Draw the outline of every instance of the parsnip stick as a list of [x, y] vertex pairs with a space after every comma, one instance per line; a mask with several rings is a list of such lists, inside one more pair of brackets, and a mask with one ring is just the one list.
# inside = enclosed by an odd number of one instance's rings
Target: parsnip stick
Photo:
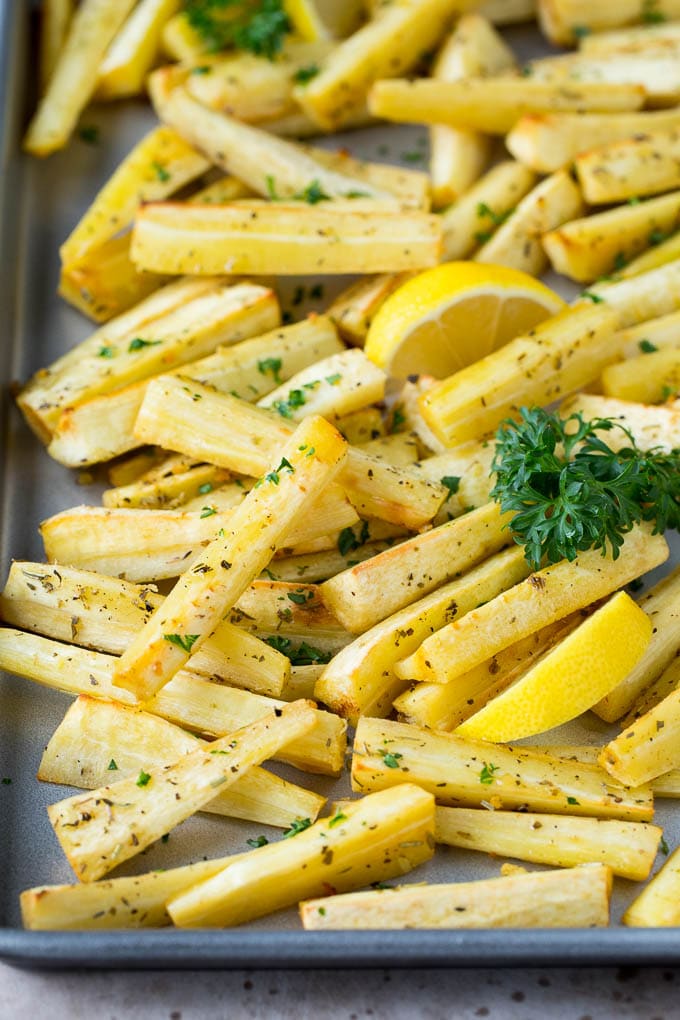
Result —
[[318, 65], [333, 46], [329, 41], [303, 42], [287, 42], [274, 60], [270, 61], [251, 53], [229, 53], [201, 60], [199, 67], [206, 69], [186, 76], [185, 90], [199, 102], [210, 109], [227, 113], [242, 121], [254, 123], [292, 114], [298, 109], [292, 95], [297, 72]]
[[[138, 585], [110, 576], [68, 567], [18, 561], [13, 563], [0, 600], [0, 616], [6, 623], [62, 641], [120, 656], [163, 599], [153, 587]], [[192, 659], [192, 673], [269, 696], [280, 696], [289, 677], [290, 667], [286, 657], [242, 627], [223, 621]]]
[[[489, 76], [513, 68], [516, 58], [486, 18], [477, 13], [462, 15], [451, 34], [444, 43], [432, 68], [432, 77], [444, 81], [452, 81], [471, 76]], [[488, 162], [490, 154], [490, 139], [475, 132], [460, 131], [445, 125], [435, 125], [430, 130], [430, 174], [432, 179], [433, 201], [435, 208], [447, 206], [462, 194], [478, 179]]]
[[451, 446], [488, 435], [507, 414], [516, 414], [519, 407], [534, 404], [544, 405], [594, 380], [606, 365], [617, 357], [614, 329], [618, 326], [617, 317], [606, 306], [590, 307], [581, 307], [568, 310], [541, 323], [527, 334], [510, 342], [496, 351], [434, 386], [421, 397], [420, 406], [426, 422], [442, 442]]
[[76, 264], [92, 250], [114, 237], [118, 232], [131, 224], [140, 205], [144, 202], [162, 200], [202, 174], [210, 167], [209, 161], [169, 127], [159, 126], [147, 134], [128, 154], [101, 190], [60, 249], [62, 263], [67, 266]]
[[644, 656], [623, 683], [595, 706], [594, 712], [606, 721], [613, 722], [627, 713], [638, 698], [651, 683], [656, 680], [673, 659], [680, 644], [679, 636], [680, 620], [680, 568], [677, 568], [640, 598], [639, 603], [652, 620], [654, 627], [652, 640]]
[[304, 897], [332, 889], [338, 892], [403, 874], [432, 857], [434, 850], [434, 798], [410, 783], [403, 783], [397, 788], [356, 802], [331, 818], [322, 819], [298, 834], [290, 843], [278, 842], [262, 848], [204, 882], [200, 882], [169, 901], [168, 910], [175, 924], [181, 927], [204, 927], [233, 926], [293, 904]]
[[621, 724], [624, 728], [632, 725], [641, 717], [647, 713], [676, 690], [680, 682], [680, 656], [676, 655], [656, 679], [646, 688], [635, 702], [627, 716], [622, 719]]
[[[561, 405], [560, 414], [565, 417], [575, 412], [580, 412], [588, 419], [599, 417], [608, 417], [621, 422], [632, 434], [638, 447], [647, 451], [657, 446], [668, 453], [680, 446], [680, 408], [674, 408], [672, 404], [665, 406], [650, 406], [587, 393], [579, 393], [570, 398]], [[613, 430], [608, 435], [608, 445], [617, 449], [630, 444], [624, 432]], [[616, 336], [627, 336], [629, 331], [623, 331]]]
[[645, 91], [647, 104], [653, 106], [676, 106], [680, 96], [680, 77], [677, 66], [677, 54], [660, 50], [635, 51], [624, 54], [612, 53], [592, 55], [586, 53], [549, 57], [531, 61], [527, 66], [527, 71], [534, 80], [563, 84], [567, 88], [576, 83], [580, 86], [593, 82], [642, 85]]
[[350, 444], [359, 445], [386, 435], [386, 427], [381, 411], [377, 408], [367, 408], [343, 417], [336, 423], [338, 428]]
[[158, 870], [129, 877], [122, 877], [91, 883], [81, 883], [35, 887], [21, 892], [20, 903], [24, 927], [33, 930], [99, 930], [153, 928], [167, 926], [172, 923], [165, 906], [168, 899], [182, 890], [223, 870], [246, 854], [238, 854], [199, 862], [167, 870]]
[[609, 144], [577, 156], [575, 163], [576, 172], [586, 200], [593, 204], [609, 203], [661, 192], [680, 187], [680, 171], [677, 166], [680, 155], [680, 130], [676, 126], [663, 130], [654, 131]]
[[624, 279], [632, 277], [667, 264], [680, 258], [680, 232], [676, 232], [665, 240], [644, 252], [636, 258], [632, 260], [617, 274]]
[[[102, 505], [108, 508], [164, 508], [171, 509], [183, 506], [202, 493], [211, 491], [230, 481], [231, 475], [223, 469], [205, 464], [193, 464], [185, 469], [172, 470], [171, 464], [161, 477], [153, 480], [141, 479], [128, 485], [106, 490], [102, 493]], [[241, 500], [245, 490], [239, 490], [239, 496], [234, 501], [234, 505]], [[201, 507], [210, 502], [202, 498]]]
[[531, 574], [526, 580], [428, 638], [415, 653], [397, 665], [396, 672], [400, 677], [441, 683], [452, 680], [482, 663], [520, 639], [606, 596], [648, 570], [664, 562], [668, 555], [668, 546], [662, 535], [652, 535], [648, 526], [637, 526], [626, 535], [619, 559], [603, 558], [600, 549], [582, 552], [574, 562], [564, 560]]
[[312, 414], [319, 414], [332, 421], [383, 400], [387, 378], [386, 374], [359, 349], [342, 351], [307, 367], [258, 401], [258, 406], [273, 410], [283, 417], [295, 421]]
[[680, 921], [680, 849], [676, 849], [648, 884], [630, 905], [621, 919], [624, 925], [634, 927], [677, 927]]
[[664, 21], [660, 19], [657, 23], [594, 34], [587, 34], [579, 39], [579, 50], [591, 56], [615, 53], [664, 52], [674, 51], [680, 48], [680, 26], [676, 23]]
[[565, 90], [562, 85], [506, 75], [490, 79], [468, 78], [454, 82], [441, 82], [430, 79], [407, 80], [402, 78], [375, 82], [369, 96], [369, 111], [390, 121], [410, 123], [447, 124], [454, 127], [493, 134], [504, 134], [510, 131], [519, 118], [532, 113], [566, 111], [589, 111], [612, 112], [637, 110], [645, 103], [643, 86], [600, 83], [574, 84]]
[[619, 327], [623, 328], [676, 311], [680, 308], [680, 258], [656, 269], [650, 269], [629, 279], [621, 279], [612, 283], [606, 282], [590, 286], [578, 304], [585, 305], [585, 300], [613, 310], [619, 318]]
[[321, 128], [333, 131], [344, 125], [354, 108], [364, 100], [372, 83], [378, 78], [402, 74], [412, 68], [420, 58], [438, 42], [454, 15], [471, 5], [465, 0], [412, 0], [391, 5], [380, 12], [380, 16], [370, 21], [351, 36], [338, 45], [325, 61], [319, 74], [294, 90], [294, 96], [302, 108]]
[[504, 25], [513, 24], [532, 20], [536, 13], [536, 0], [483, 0], [478, 12], [490, 20], [493, 24]]
[[67, 35], [70, 22], [73, 14], [74, 4], [73, 0], [47, 0], [43, 5], [40, 29], [40, 81], [41, 93], [45, 90], [57, 63]]
[[388, 272], [425, 268], [437, 264], [441, 246], [441, 233], [438, 218], [417, 211], [369, 210], [361, 211], [350, 203], [312, 208], [291, 202], [285, 204], [250, 200], [231, 205], [187, 208], [184, 204], [161, 203], [144, 207], [137, 216], [132, 239], [131, 256], [135, 265], [148, 271], [176, 274], [187, 273], [197, 275], [219, 273], [242, 274], [320, 274]]
[[212, 800], [218, 788], [228, 789], [240, 774], [269, 757], [285, 744], [309, 731], [315, 725], [311, 702], [298, 701], [250, 725], [225, 736], [206, 749], [200, 747], [168, 765], [150, 767], [150, 771], [100, 787], [90, 795], [79, 794], [48, 806], [49, 820], [70, 863], [80, 881], [95, 881], [120, 864], [134, 856]]
[[[182, 379], [167, 377], [149, 383], [136, 423], [135, 431], [138, 442], [152, 442], [246, 475], [257, 476], [263, 473], [292, 430], [285, 419], [225, 394], [219, 394], [194, 383], [190, 392], [202, 394], [198, 403], [185, 392]], [[396, 469], [360, 450], [351, 448], [339, 480], [358, 512], [363, 516], [380, 518], [392, 523], [415, 529], [432, 520], [444, 499], [446, 491], [443, 486], [428, 481], [415, 469]]]
[[[598, 746], [566, 746], [561, 745], [546, 747], [535, 747], [534, 750], [575, 761], [597, 764], [602, 748]], [[658, 777], [650, 782], [649, 786], [655, 797], [677, 799], [680, 795], [680, 769], [675, 769]], [[674, 687], [680, 680], [680, 671], [674, 678]], [[670, 676], [670, 666], [668, 672]]]
[[542, 243], [554, 269], [578, 281], [589, 283], [608, 273], [615, 272], [641, 251], [658, 243], [680, 227], [680, 192], [674, 192], [633, 206], [627, 205], [611, 209], [605, 212], [564, 223], [543, 236]]
[[421, 598], [429, 592], [503, 548], [510, 541], [503, 516], [495, 503], [490, 503], [458, 519], [401, 543], [371, 559], [352, 567], [325, 583], [321, 588], [323, 600], [344, 626], [353, 633], [362, 633], [390, 615]]
[[419, 449], [418, 438], [414, 432], [399, 432], [375, 439], [362, 444], [360, 448], [371, 455], [396, 467], [409, 467], [417, 463], [419, 458]]
[[75, 12], [70, 22], [66, 38], [43, 97], [30, 123], [24, 142], [25, 149], [33, 155], [46, 156], [66, 145], [81, 112], [87, 104], [96, 86], [100, 62], [106, 50], [134, 5], [134, 0], [85, 0]]
[[398, 785], [404, 781], [414, 782], [433, 793], [439, 803], [448, 806], [480, 806], [485, 801], [497, 809], [513, 809], [634, 821], [650, 821], [653, 814], [651, 792], [647, 786], [629, 790], [620, 786], [596, 765], [570, 762], [525, 748], [515, 748], [470, 740], [401, 723], [363, 717], [357, 725], [352, 766], [352, 788], [363, 794]]
[[143, 93], [146, 77], [158, 56], [163, 25], [179, 10], [181, 0], [141, 0], [109, 47], [100, 67], [95, 98], [101, 100], [125, 98]]
[[115, 237], [92, 249], [78, 262], [61, 268], [58, 294], [72, 305], [97, 322], [103, 322], [130, 309], [170, 279], [160, 274], [139, 272], [132, 263], [129, 254], [131, 235], [127, 233]]
[[442, 684], [433, 682], [417, 683], [394, 700], [394, 707], [405, 721], [430, 728], [446, 731], [452, 731], [502, 691], [534, 661], [573, 629], [582, 619], [580, 614], [572, 614], [563, 620], [556, 622], [517, 642], [452, 681]]
[[617, 780], [633, 786], [649, 781], [680, 766], [680, 754], [678, 750], [678, 731], [680, 727], [680, 692], [675, 690], [606, 745], [599, 758], [600, 764]]
[[346, 443], [333, 427], [320, 418], [311, 418], [300, 424], [282, 450], [280, 459], [263, 478], [261, 488], [255, 487], [233, 513], [224, 537], [216, 536], [204, 551], [200, 562], [185, 572], [160, 609], [156, 611], [121, 658], [115, 671], [115, 682], [136, 695], [139, 700], [149, 700], [189, 659], [195, 644], [197, 650], [249, 584], [267, 564], [300, 512], [307, 509], [323, 487], [333, 479], [346, 455]]
[[464, 615], [519, 581], [528, 574], [528, 567], [519, 549], [513, 548], [499, 554], [471, 570], [461, 578], [450, 582], [424, 598], [373, 627], [339, 652], [325, 669], [315, 689], [316, 696], [336, 712], [354, 721], [360, 715], [384, 716], [390, 712], [394, 698], [403, 691], [408, 683], [395, 675], [394, 667], [399, 658], [417, 649], [423, 640], [458, 617]]
[[[109, 782], [138, 775], [150, 767], [168, 764], [201, 747], [210, 750], [210, 744], [157, 717], [113, 702], [80, 696], [69, 709], [45, 749], [38, 772], [38, 780], [86, 789], [95, 789]], [[286, 781], [256, 766], [239, 776], [231, 787], [206, 804], [204, 810], [214, 814], [245, 819], [286, 829], [294, 819], [309, 817], [314, 821], [325, 802], [325, 798]]]
[[437, 807], [435, 840], [445, 844], [557, 867], [573, 867], [580, 864], [599, 863], [611, 868], [613, 873], [634, 881], [647, 879], [653, 865], [663, 830], [655, 825], [621, 821], [504, 811], [481, 811], [473, 809]]
[[[83, 694], [118, 701], [126, 705], [134, 705], [133, 696], [112, 684], [115, 657], [88, 651], [8, 628], [0, 629], [0, 661], [2, 668], [40, 684], [75, 695]], [[286, 702], [208, 681], [190, 672], [183, 671], [146, 706], [146, 710], [186, 729], [208, 737], [217, 737], [262, 718]], [[346, 745], [346, 723], [332, 713], [316, 710], [313, 732], [287, 745], [275, 757], [305, 771], [337, 776], [343, 767]]]
[[475, 261], [509, 266], [539, 277], [547, 267], [547, 259], [542, 243], [542, 235], [574, 217], [581, 215], [584, 209], [582, 198], [578, 187], [566, 171], [560, 171], [541, 182], [520, 200], [516, 208], [479, 250], [474, 257]]
[[650, 12], [662, 20], [675, 20], [680, 18], [680, 3], [676, 0], [657, 0], [652, 4], [648, 5], [637, 0], [617, 0], [616, 4], [594, 4], [588, 0], [538, 0], [539, 23], [544, 32], [552, 42], [563, 45], [573, 45], [579, 37], [577, 30], [597, 33], [630, 25], [639, 24], [646, 21], [645, 14]]
[[[403, 207], [429, 211], [431, 203], [431, 183], [428, 174], [422, 171], [381, 163], [376, 163], [355, 158], [344, 150], [333, 151], [305, 144], [302, 149], [316, 161], [329, 170], [354, 178], [357, 182], [366, 183], [397, 198]], [[357, 191], [361, 191], [361, 185], [357, 185]]]
[[[256, 400], [309, 365], [344, 349], [329, 318], [316, 316], [237, 343], [230, 347], [221, 347], [213, 354], [180, 367], [172, 372], [249, 401]], [[87, 401], [64, 411], [59, 418], [50, 447], [51, 456], [70, 466], [89, 464], [115, 456], [138, 445], [134, 433], [136, 419], [146, 391], [146, 383], [142, 382]]]
[[166, 461], [167, 455], [158, 448], [146, 447], [123, 458], [108, 467], [107, 478], [112, 486], [117, 487], [130, 484], [140, 479], [152, 468]]
[[495, 450], [495, 443], [491, 441], [476, 442], [472, 441], [437, 455], [420, 461], [418, 466], [424, 477], [434, 480], [443, 477], [458, 479], [456, 492], [451, 494], [443, 508], [459, 515], [471, 508], [484, 506], [489, 500], [495, 477], [491, 469]]
[[605, 394], [611, 397], [646, 404], [657, 404], [680, 392], [680, 337], [678, 347], [659, 351], [655, 351], [606, 367], [602, 375], [602, 385]]
[[442, 222], [444, 238], [444, 258], [449, 260], [467, 257], [481, 244], [489, 240], [501, 222], [508, 217], [537, 181], [534, 174], [519, 163], [506, 161], [495, 165], [449, 208], [442, 213]]
[[569, 870], [518, 875], [463, 883], [410, 886], [310, 900], [300, 904], [303, 927], [314, 930], [349, 929], [392, 929], [415, 928], [442, 929], [475, 928], [579, 928], [606, 927], [609, 922], [609, 899], [611, 892], [611, 870], [600, 865], [586, 865]]
[[676, 109], [633, 113], [547, 113], [526, 115], [519, 119], [506, 138], [506, 145], [513, 156], [523, 164], [539, 173], [551, 173], [571, 163], [575, 157], [594, 149], [638, 135], [663, 129], [671, 129], [680, 126], [680, 116]]
[[363, 562], [394, 546], [394, 540], [389, 539], [381, 541], [368, 542], [344, 554], [336, 548], [323, 552], [295, 555], [273, 560], [267, 570], [268, 575], [279, 581], [294, 582], [298, 581], [313, 582], [325, 581], [359, 562]]
[[181, 88], [170, 89], [167, 93], [159, 88], [152, 97], [161, 120], [172, 127], [224, 171], [233, 175], [264, 197], [270, 196], [273, 188], [280, 198], [292, 199], [315, 181], [322, 192], [334, 198], [341, 198], [359, 190], [366, 193], [366, 198], [378, 199], [398, 209], [399, 203], [389, 192], [364, 182], [358, 190], [355, 178], [327, 169], [293, 143], [277, 138], [268, 132], [207, 108]]
[[272, 291], [256, 284], [209, 281], [179, 281], [151, 295], [145, 302], [104, 326], [46, 369], [36, 374], [19, 394], [18, 403], [33, 428], [41, 434], [52, 433], [64, 408], [104, 393], [108, 393], [213, 352], [220, 343], [232, 343], [275, 327], [280, 320], [278, 303]]

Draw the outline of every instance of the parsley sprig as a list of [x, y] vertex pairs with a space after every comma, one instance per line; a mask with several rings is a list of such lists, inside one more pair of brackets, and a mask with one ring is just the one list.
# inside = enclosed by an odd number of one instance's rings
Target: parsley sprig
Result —
[[232, 47], [272, 59], [281, 50], [285, 34], [290, 31], [291, 25], [281, 0], [186, 0], [185, 11], [188, 22], [201, 38], [209, 51], [213, 52]]
[[[496, 435], [496, 452], [492, 466], [497, 478], [491, 494], [503, 511], [514, 513], [510, 526], [516, 542], [524, 545], [526, 558], [532, 569], [537, 569], [545, 557], [551, 564], [563, 558], [574, 560], [580, 550], [599, 549], [616, 559], [627, 532], [642, 521], [654, 522], [654, 534], [670, 529], [680, 530], [680, 449], [667, 453], [658, 448], [640, 451], [631, 432], [616, 420], [599, 418], [587, 421], [578, 413], [564, 419], [540, 408], [521, 408], [519, 421], [503, 421]], [[614, 451], [599, 434], [622, 430], [629, 443]]]

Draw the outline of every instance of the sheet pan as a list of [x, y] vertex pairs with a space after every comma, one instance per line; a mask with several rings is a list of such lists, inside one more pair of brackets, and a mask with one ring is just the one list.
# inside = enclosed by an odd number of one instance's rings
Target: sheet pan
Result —
[[[0, 777], [12, 780], [0, 786], [0, 955], [19, 965], [60, 968], [156, 968], [452, 966], [488, 966], [644, 964], [680, 962], [680, 932], [673, 930], [594, 930], [319, 933], [301, 931], [294, 910], [240, 929], [221, 931], [24, 932], [19, 923], [18, 894], [24, 887], [73, 879], [49, 825], [44, 807], [70, 791], [36, 782], [35, 775], [41, 752], [68, 705], [68, 698], [18, 679], [0, 676]], [[67, 150], [42, 163], [19, 155], [18, 143], [31, 98], [35, 64], [31, 54], [28, 3], [0, 0], [0, 379], [2, 398], [0, 421], [0, 487], [1, 509], [0, 575], [4, 578], [12, 557], [40, 559], [43, 553], [36, 528], [42, 518], [76, 503], [98, 501], [99, 485], [78, 485], [78, 478], [50, 460], [10, 404], [9, 388], [89, 333], [88, 322], [56, 297], [59, 245], [99, 186], [153, 120], [147, 105], [131, 103], [88, 113], [86, 122], [100, 125], [102, 145], [89, 146], [75, 138]], [[177, 828], [166, 845], [153, 848], [131, 866], [141, 871], [245, 849], [245, 839], [263, 829], [222, 819], [196, 818]], [[424, 129], [380, 129], [343, 136], [341, 141], [356, 154], [393, 161], [423, 145]], [[441, 849], [433, 863], [415, 873], [413, 880], [459, 880], [496, 876], [500, 862], [483, 855]], [[672, 848], [680, 842], [680, 806], [661, 802], [657, 815]], [[524, 29], [511, 33], [511, 42], [523, 56], [537, 51], [537, 35]], [[593, 717], [585, 730], [564, 734], [569, 739], [601, 743], [606, 730]], [[614, 923], [636, 892], [634, 883], [618, 881], [614, 907]], [[316, 788], [337, 794], [335, 783], [317, 779]], [[326, 283], [326, 300], [335, 287]]]

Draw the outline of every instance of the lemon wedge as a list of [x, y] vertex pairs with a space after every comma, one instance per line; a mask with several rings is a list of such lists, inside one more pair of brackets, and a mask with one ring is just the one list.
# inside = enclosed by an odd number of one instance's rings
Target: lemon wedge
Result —
[[640, 660], [651, 638], [652, 626], [650, 618], [626, 593], [620, 592], [589, 617], [497, 697], [457, 728], [456, 735], [495, 742], [506, 742], [542, 733], [577, 717], [595, 704], [621, 682]]
[[365, 345], [365, 354], [391, 375], [401, 379], [413, 374], [428, 374], [441, 380], [485, 356], [564, 308], [566, 303], [547, 287], [523, 272], [505, 267], [467, 262], [452, 262], [443, 264], [419, 274], [402, 285], [385, 301], [372, 322]]

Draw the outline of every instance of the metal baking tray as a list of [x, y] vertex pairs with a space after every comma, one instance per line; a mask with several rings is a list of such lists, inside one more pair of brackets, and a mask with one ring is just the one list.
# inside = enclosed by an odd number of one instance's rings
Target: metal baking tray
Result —
[[[234, 930], [154, 930], [98, 932], [26, 932], [20, 928], [18, 893], [29, 886], [74, 880], [48, 822], [45, 806], [69, 792], [35, 781], [41, 751], [69, 704], [68, 697], [13, 677], [0, 677], [0, 777], [12, 780], [0, 787], [0, 956], [15, 964], [45, 968], [233, 968], [425, 966], [429, 967], [641, 964], [680, 963], [680, 933], [673, 930], [507, 930], [360, 932], [302, 932], [293, 909]], [[19, 141], [32, 97], [35, 62], [31, 59], [30, 4], [15, 0], [0, 0], [0, 242], [2, 255], [0, 281], [0, 383], [2, 391], [0, 422], [1, 575], [4, 580], [11, 557], [39, 559], [43, 556], [36, 526], [44, 517], [77, 503], [98, 501], [100, 486], [78, 486], [76, 476], [50, 460], [11, 405], [10, 387], [84, 337], [92, 327], [57, 297], [58, 247], [100, 185], [153, 120], [146, 103], [128, 103], [87, 114], [87, 119], [100, 125], [102, 145], [89, 146], [75, 138], [67, 150], [44, 162], [20, 156]], [[155, 846], [127, 866], [142, 871], [245, 849], [245, 839], [263, 828], [223, 819], [196, 817], [176, 829], [166, 845]], [[415, 881], [459, 880], [497, 876], [500, 862], [485, 855], [440, 848], [435, 861], [413, 875]], [[423, 144], [423, 128], [378, 128], [343, 136], [341, 141], [359, 155], [392, 159]], [[663, 802], [657, 813], [671, 847], [680, 843], [680, 811]], [[533, 30], [521, 29], [508, 34], [522, 57], [547, 49]], [[602, 743], [603, 725], [593, 718], [565, 738]], [[613, 911], [614, 924], [637, 890], [633, 883], [618, 881]], [[313, 784], [330, 795], [338, 792], [337, 784], [317, 778]], [[335, 285], [326, 283], [326, 298]]]

